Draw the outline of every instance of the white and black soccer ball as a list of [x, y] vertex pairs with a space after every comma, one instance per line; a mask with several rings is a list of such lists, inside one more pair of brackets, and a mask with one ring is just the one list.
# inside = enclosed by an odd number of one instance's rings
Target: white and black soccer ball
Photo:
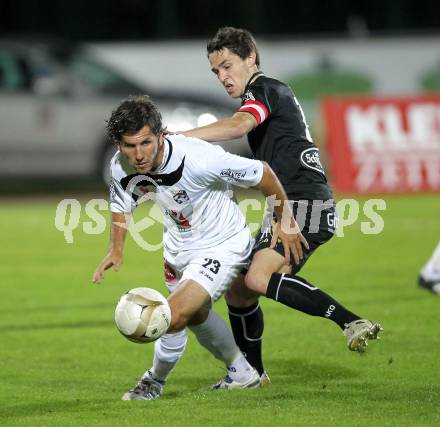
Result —
[[115, 310], [115, 320], [118, 330], [128, 339], [134, 342], [141, 343], [146, 343], [154, 341], [164, 334], [169, 327], [171, 319], [171, 311], [167, 299], [159, 292], [153, 289], [140, 287], [132, 289], [124, 294], [120, 299]]

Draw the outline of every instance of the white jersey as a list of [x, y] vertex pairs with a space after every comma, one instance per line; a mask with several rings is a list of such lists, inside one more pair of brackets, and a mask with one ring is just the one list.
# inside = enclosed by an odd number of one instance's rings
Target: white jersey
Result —
[[139, 174], [130, 166], [122, 153], [117, 152], [111, 161], [111, 169], [112, 181], [110, 189], [111, 212], [131, 213], [136, 206], [147, 198], [156, 201], [164, 214], [164, 246], [166, 251], [176, 253], [181, 250], [190, 250], [208, 248], [216, 246], [235, 235], [247, 227], [245, 219], [232, 195], [231, 184], [246, 188], [257, 185], [261, 181], [264, 167], [260, 161], [244, 158], [225, 152], [224, 149], [201, 140], [180, 135], [167, 135], [164, 139], [164, 157], [162, 163], [154, 172], [144, 175]]

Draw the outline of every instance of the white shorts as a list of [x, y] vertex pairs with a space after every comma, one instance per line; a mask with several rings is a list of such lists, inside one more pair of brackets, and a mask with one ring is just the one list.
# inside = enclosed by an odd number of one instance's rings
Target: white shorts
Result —
[[233, 280], [247, 264], [253, 245], [253, 239], [247, 226], [242, 231], [217, 246], [199, 250], [183, 251], [176, 254], [171, 253], [164, 249], [164, 257], [165, 281], [169, 291], [173, 292], [179, 284], [185, 280], [189, 279], [193, 280], [202, 286], [209, 294], [212, 302], [217, 301], [230, 286]]

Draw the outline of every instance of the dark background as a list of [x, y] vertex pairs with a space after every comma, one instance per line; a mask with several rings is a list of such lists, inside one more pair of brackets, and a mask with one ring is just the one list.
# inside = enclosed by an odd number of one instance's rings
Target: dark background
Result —
[[49, 0], [0, 0], [0, 36], [11, 34], [48, 34], [73, 40], [164, 39], [207, 37], [215, 32], [220, 25], [230, 25], [244, 27], [257, 34], [278, 37], [284, 35], [303, 37], [328, 36], [390, 35], [440, 33], [440, 0], [381, 0], [361, 1], [338, 0], [329, 1], [307, 0], [299, 1], [277, 0], [266, 1], [262, 0], [213, 0], [209, 1], [195, 0], [81, 0], [71, 1]]

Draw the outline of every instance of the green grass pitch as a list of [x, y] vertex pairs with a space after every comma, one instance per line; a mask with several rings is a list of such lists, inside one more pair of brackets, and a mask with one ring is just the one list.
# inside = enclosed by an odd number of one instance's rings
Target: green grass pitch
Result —
[[[185, 354], [170, 377], [163, 396], [157, 401], [121, 402], [120, 397], [151, 364], [153, 345], [137, 345], [126, 340], [117, 332], [113, 322], [114, 307], [120, 295], [127, 289], [138, 286], [154, 287], [163, 292], [161, 251], [144, 252], [128, 237], [124, 264], [119, 274], [109, 270], [104, 281], [99, 287], [91, 284], [92, 272], [108, 248], [108, 228], [100, 235], [85, 234], [80, 227], [73, 232], [74, 242], [69, 245], [53, 223], [58, 200], [23, 201], [1, 200], [0, 313], [0, 426], [7, 426], [227, 426], [440, 426], [440, 299], [416, 287], [415, 282], [419, 270], [440, 239], [440, 203], [438, 195], [386, 198], [387, 210], [381, 213], [386, 224], [383, 232], [377, 235], [365, 235], [360, 232], [362, 217], [353, 225], [346, 228], [344, 237], [335, 238], [312, 257], [302, 274], [357, 313], [382, 322], [385, 329], [381, 341], [371, 343], [365, 356], [347, 351], [345, 339], [336, 325], [321, 318], [314, 318], [262, 299], [266, 322], [264, 345], [265, 363], [273, 384], [262, 389], [231, 392], [208, 392], [200, 390], [225, 375], [223, 365], [201, 348], [191, 334]], [[161, 226], [155, 225], [148, 230], [149, 243], [161, 241]], [[225, 303], [221, 299], [214, 308], [226, 317]], [[81, 221], [88, 220], [83, 211]]]

